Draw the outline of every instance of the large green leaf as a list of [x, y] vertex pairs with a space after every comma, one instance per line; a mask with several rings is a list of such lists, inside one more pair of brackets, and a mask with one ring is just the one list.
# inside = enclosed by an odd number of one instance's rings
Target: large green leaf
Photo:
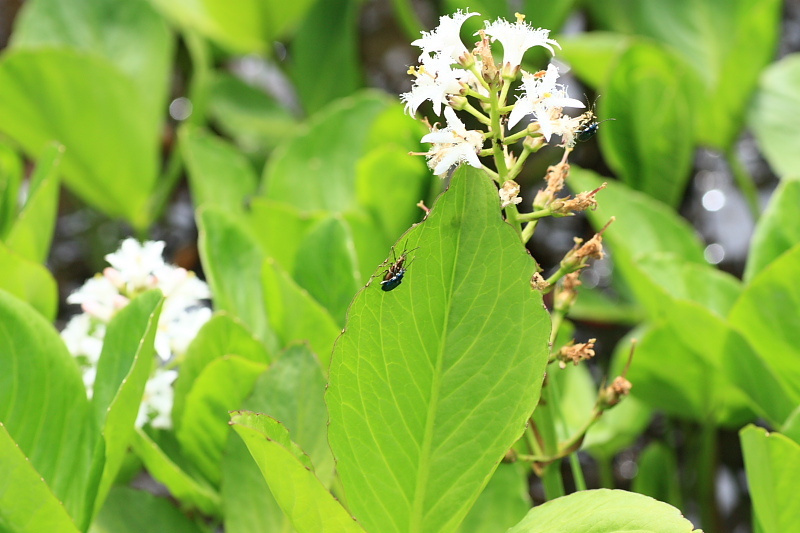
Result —
[[646, 496], [620, 490], [599, 489], [595, 490], [581, 491], [548, 502], [531, 510], [524, 519], [506, 533], [600, 533], [690, 533], [696, 531], [689, 520], [683, 517], [679, 510], [669, 505]]
[[800, 94], [795, 90], [800, 84], [800, 52], [785, 57], [766, 69], [761, 76], [755, 102], [748, 116], [748, 122], [754, 133], [762, 152], [774, 171], [783, 178], [800, 179], [800, 158], [794, 142], [800, 135], [800, 124], [797, 119], [800, 114]]
[[13, 149], [5, 142], [0, 142], [0, 239], [4, 239], [11, 226], [12, 222], [16, 219], [18, 212], [19, 189], [22, 182], [23, 174], [23, 167], [21, 159], [14, 149]]
[[695, 99], [694, 127], [700, 142], [722, 149], [728, 149], [740, 133], [748, 103], [762, 69], [773, 60], [780, 29], [781, 0], [674, 0], [666, 3], [658, 0], [596, 0], [587, 4], [594, 17], [610, 28], [627, 33], [636, 33], [653, 39], [670, 47], [694, 73], [690, 96]]
[[56, 282], [49, 270], [40, 264], [25, 259], [7, 248], [5, 244], [0, 241], [0, 288], [28, 303], [50, 321], [55, 318], [58, 306], [58, 292]]
[[363, 289], [351, 304], [345, 329], [334, 350], [327, 397], [330, 419], [329, 437], [350, 508], [367, 529], [384, 532], [455, 531], [490, 478], [499, 460], [520, 435], [537, 402], [548, 352], [549, 316], [541, 304], [541, 296], [529, 286], [535, 266], [513, 229], [500, 218], [497, 190], [485, 175], [462, 167], [424, 222], [410, 231], [398, 245], [411, 251], [402, 285], [387, 293], [376, 280]]
[[[215, 516], [220, 515], [221, 504], [219, 495], [209, 486], [201, 480], [193, 477], [178, 464], [146, 433], [141, 429], [136, 429], [131, 444], [132, 449], [142, 461], [148, 472], [155, 480], [167, 487], [171, 495], [181, 502], [183, 506], [200, 509], [205, 515]], [[100, 515], [104, 515], [102, 509]]]
[[458, 533], [496, 533], [514, 525], [528, 512], [532, 505], [530, 498], [528, 478], [529, 468], [521, 463], [511, 464], [501, 463], [498, 467], [493, 476], [465, 519]]
[[36, 169], [31, 179], [31, 185], [26, 202], [10, 230], [6, 240], [8, 247], [18, 253], [24, 258], [37, 263], [44, 263], [48, 257], [56, 220], [60, 187], [60, 180], [58, 174], [59, 164], [64, 151], [63, 146], [53, 143], [48, 146], [37, 162]]
[[642, 451], [637, 461], [638, 469], [637, 474], [633, 481], [632, 488], [636, 493], [643, 494], [677, 507], [681, 507], [681, 496], [679, 478], [679, 471], [675, 449], [659, 441], [655, 441], [647, 445]]
[[198, 377], [211, 362], [226, 355], [237, 355], [258, 363], [267, 364], [272, 358], [262, 343], [257, 340], [253, 336], [241, 322], [224, 312], [218, 312], [200, 328], [195, 338], [188, 347], [180, 367], [180, 373], [174, 385], [173, 420], [176, 428], [180, 427], [185, 409], [186, 398]]
[[327, 104], [339, 98], [348, 96], [364, 85], [358, 43], [361, 0], [317, 0], [300, 25], [293, 41], [293, 59], [290, 72], [301, 101], [308, 114], [312, 114], [321, 109]]
[[583, 82], [587, 84], [596, 91], [600, 92], [612, 73], [620, 55], [630, 46], [632, 38], [619, 33], [594, 31], [558, 38], [562, 48], [559, 52], [559, 56], [565, 58], [573, 69], [574, 74]]
[[256, 362], [237, 355], [226, 355], [209, 363], [194, 382], [191, 390], [187, 396], [183, 418], [177, 433], [177, 437], [185, 454], [198, 468], [209, 481], [218, 486], [222, 478], [221, 466], [222, 456], [229, 430], [228, 422], [229, 418], [228, 412], [239, 408], [243, 400], [250, 394], [257, 378], [268, 366], [264, 363]]
[[[0, 291], [0, 369], [0, 420], [15, 443], [66, 510], [80, 530], [90, 516], [99, 478], [93, 468], [93, 457], [99, 436], [98, 426], [94, 422], [77, 362], [69, 353], [52, 325], [35, 310], [4, 291]], [[3, 508], [0, 512], [0, 516], [10, 516], [11, 510]], [[1, 502], [10, 504], [14, 501], [3, 498]], [[5, 436], [3, 446], [8, 447], [8, 440]]]
[[308, 341], [313, 351], [319, 355], [322, 367], [327, 369], [334, 342], [340, 332], [340, 327], [325, 308], [311, 297], [307, 291], [298, 286], [288, 274], [273, 260], [268, 259], [264, 261], [262, 272], [262, 280], [267, 309], [274, 329], [283, 345], [300, 340]]
[[369, 126], [379, 113], [387, 108], [390, 101], [386, 95], [370, 91], [366, 91], [353, 96], [341, 99], [313, 118], [308, 127], [282, 145], [273, 156], [265, 168], [263, 193], [266, 198], [295, 205], [306, 212], [322, 209], [339, 213], [351, 207], [356, 199], [356, 167], [369, 133]]
[[35, 0], [26, 2], [16, 22], [11, 42], [12, 48], [28, 48], [67, 47], [104, 57], [132, 80], [138, 87], [138, 91], [143, 98], [146, 115], [159, 123], [164, 111], [171, 81], [170, 74], [174, 39], [162, 17], [156, 12], [147, 0], [129, 0], [122, 2], [115, 0], [72, 0], [67, 3], [57, 0]]
[[142, 396], [153, 365], [155, 354], [154, 343], [163, 298], [160, 291], [154, 290], [141, 294], [116, 314], [107, 327], [93, 388], [92, 403], [95, 418], [102, 431], [104, 442], [103, 450], [104, 464], [102, 477], [95, 504], [95, 513], [99, 510], [120, 469], [134, 432], [134, 425], [142, 400]]
[[241, 212], [247, 199], [255, 193], [258, 179], [254, 170], [241, 152], [225, 141], [203, 130], [194, 128], [183, 128], [180, 135], [180, 142], [183, 156], [187, 166], [194, 206], [211, 205], [233, 213]]
[[265, 415], [243, 411], [232, 414], [231, 421], [234, 428], [246, 444], [268, 484], [281, 509], [288, 515], [297, 533], [365, 533], [358, 524], [329, 492], [314, 474], [310, 461], [300, 448], [290, 441], [288, 432], [280, 423]]
[[0, 525], [3, 531], [9, 533], [39, 533], [45, 531], [55, 533], [78, 533], [79, 529], [75, 525], [63, 505], [53, 493], [44, 480], [11, 437], [2, 422], [0, 422], [0, 471], [4, 472], [0, 480]]
[[[289, 348], [257, 381], [252, 394], [243, 404], [244, 409], [265, 413], [279, 420], [290, 431], [294, 441], [308, 453], [315, 467], [315, 473], [323, 485], [327, 486], [332, 478], [334, 465], [332, 456], [327, 443], [327, 412], [323, 399], [325, 380], [319, 363], [306, 346], [296, 345]], [[269, 533], [287, 530], [286, 517], [273, 497], [254, 460], [238, 436], [231, 435], [223, 461], [223, 492], [225, 504], [225, 531], [232, 533]]]
[[348, 225], [339, 217], [329, 217], [310, 229], [305, 235], [298, 248], [295, 264], [294, 278], [299, 286], [303, 287], [318, 302], [325, 307], [338, 324], [343, 325], [346, 311], [353, 296], [358, 290], [362, 276], [357, 267], [353, 237]]
[[749, 282], [769, 264], [800, 241], [800, 213], [797, 208], [800, 203], [800, 181], [784, 181], [778, 185], [772, 196], [769, 204], [759, 220], [751, 240], [751, 244], [744, 275], [744, 281]]
[[796, 397], [800, 398], [800, 347], [797, 342], [797, 333], [800, 329], [800, 286], [797, 282], [800, 277], [800, 243], [775, 260], [752, 279], [731, 311], [729, 318], [732, 325], [738, 329]]
[[148, 112], [147, 103], [136, 82], [103, 57], [66, 49], [15, 49], [5, 54], [0, 62], [0, 128], [22, 146], [29, 154], [38, 155], [46, 143], [56, 140], [66, 147], [62, 165], [65, 182], [83, 199], [113, 216], [123, 216], [139, 228], [147, 225], [150, 215], [146, 207], [148, 196], [156, 180], [161, 119]]
[[622, 55], [611, 74], [604, 97], [600, 102], [600, 117], [613, 117], [617, 121], [608, 125], [600, 136], [601, 147], [610, 165], [626, 184], [674, 207], [679, 204], [690, 176], [693, 152], [692, 121], [693, 116], [681, 64], [662, 48], [654, 44], [636, 41]]
[[116, 487], [110, 493], [105, 505], [90, 528], [89, 533], [136, 533], [144, 531], [156, 533], [202, 533], [206, 530], [192, 521], [177, 509], [173, 503], [164, 498], [159, 498], [148, 492], [122, 487]]
[[235, 76], [225, 73], [217, 73], [210, 84], [209, 88], [208, 115], [226, 136], [233, 138], [241, 149], [248, 154], [264, 154], [269, 152], [286, 138], [292, 136], [298, 123], [291, 113], [264, 91], [248, 84]]
[[214, 309], [227, 311], [247, 325], [256, 337], [265, 343], [270, 350], [276, 348], [277, 344], [267, 319], [260, 280], [260, 270], [264, 255], [257, 241], [248, 228], [233, 215], [217, 207], [210, 206], [199, 210], [196, 216], [199, 228], [199, 248], [203, 266], [213, 295]]
[[753, 503], [755, 530], [765, 532], [793, 531], [800, 522], [800, 506], [796, 505], [797, 501], [797, 480], [800, 475], [800, 445], [778, 433], [769, 433], [762, 428], [750, 425], [740, 431], [740, 435], [749, 490]]

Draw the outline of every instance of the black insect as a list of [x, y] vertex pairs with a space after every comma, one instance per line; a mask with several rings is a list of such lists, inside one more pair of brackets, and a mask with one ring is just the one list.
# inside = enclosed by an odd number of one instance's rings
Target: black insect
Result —
[[600, 121], [597, 120], [595, 110], [597, 99], [597, 97], [592, 105], [591, 109], [584, 114], [581, 126], [577, 131], [576, 140], [580, 142], [584, 142], [590, 140], [597, 132], [601, 123], [611, 120], [615, 120], [615, 118], [611, 118]]
[[415, 248], [411, 250], [404, 250], [398, 259], [392, 249], [394, 260], [386, 271], [382, 281], [381, 282], [381, 289], [387, 292], [393, 290], [401, 284], [406, 271], [407, 266], [405, 264], [408, 254], [419, 248]]

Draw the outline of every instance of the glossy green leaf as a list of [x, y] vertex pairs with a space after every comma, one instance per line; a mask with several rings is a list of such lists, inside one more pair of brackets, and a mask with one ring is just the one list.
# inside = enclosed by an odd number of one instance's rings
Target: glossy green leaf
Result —
[[370, 91], [366, 91], [340, 100], [314, 117], [303, 131], [290, 139], [277, 150], [265, 168], [263, 191], [265, 198], [295, 205], [305, 212], [320, 210], [340, 212], [352, 207], [356, 198], [356, 168], [369, 132], [369, 125], [391, 102], [385, 94]]
[[509, 464], [501, 463], [491, 479], [462, 524], [459, 533], [495, 533], [506, 529], [516, 524], [528, 512], [532, 505], [529, 493], [528, 473], [530, 469], [525, 465], [519, 463], [515, 464]]
[[225, 141], [203, 130], [194, 128], [181, 129], [180, 140], [181, 148], [187, 167], [194, 206], [213, 206], [231, 213], [238, 213], [242, 211], [248, 198], [255, 193], [258, 179], [254, 169], [240, 151]]
[[234, 428], [244, 441], [260, 469], [279, 505], [289, 517], [297, 533], [363, 533], [365, 532], [329, 492], [314, 474], [309, 460], [302, 450], [290, 441], [288, 432], [280, 423], [265, 415], [243, 411], [232, 414], [231, 419]]
[[577, 492], [548, 502], [532, 509], [518, 525], [510, 529], [506, 533], [585, 533], [589, 531], [593, 533], [681, 533], [702, 532], [694, 529], [690, 521], [683, 517], [678, 509], [643, 495], [620, 490], [598, 489]]
[[150, 375], [155, 356], [154, 342], [161, 310], [162, 296], [161, 291], [153, 290], [138, 296], [116, 314], [108, 324], [98, 365], [91, 403], [96, 421], [101, 428], [104, 440], [104, 467], [94, 511], [98, 511], [118, 473], [134, 432], [134, 423], [138, 414], [146, 383]]
[[257, 197], [252, 200], [247, 218], [249, 226], [261, 245], [263, 250], [288, 272], [294, 272], [298, 248], [308, 230], [326, 217], [325, 212], [305, 213], [293, 205]]
[[754, 277], [746, 287], [730, 314], [729, 319], [732, 325], [737, 328], [779, 377], [784, 384], [800, 399], [800, 347], [797, 342], [797, 333], [800, 329], [800, 286], [797, 281], [800, 277], [800, 243], [775, 260]]
[[309, 230], [298, 247], [295, 267], [294, 278], [298, 285], [308, 291], [309, 295], [326, 308], [339, 325], [343, 325], [347, 307], [360, 286], [361, 275], [356, 262], [353, 238], [348, 226], [341, 218], [331, 217], [320, 222]]
[[800, 444], [800, 403], [780, 428], [780, 432], [795, 442]]
[[49, 270], [40, 264], [24, 259], [14, 252], [8, 249], [4, 243], [0, 242], [0, 288], [28, 303], [51, 322], [55, 318], [58, 306], [58, 292], [56, 282]]
[[800, 181], [784, 181], [778, 185], [777, 189], [773, 192], [770, 202], [758, 222], [753, 234], [744, 275], [744, 281], [749, 282], [769, 264], [800, 241], [800, 214], [797, 207], [800, 203]]
[[238, 434], [232, 431], [226, 444], [222, 465], [223, 481], [221, 489], [224, 507], [224, 524], [226, 533], [270, 533], [292, 531], [291, 523], [276, 501], [254, 459], [247, 447]]
[[800, 115], [800, 95], [793, 89], [800, 86], [800, 52], [787, 56], [765, 69], [761, 75], [755, 101], [749, 113], [748, 122], [753, 131], [762, 153], [772, 168], [781, 178], [800, 179], [800, 157], [792, 140], [800, 137], [800, 125], [797, 120]]
[[135, 533], [145, 531], [153, 532], [186, 533], [202, 533], [206, 530], [195, 523], [178, 510], [174, 504], [165, 498], [159, 498], [148, 492], [122, 487], [116, 487], [110, 493], [105, 505], [90, 528], [89, 533]]
[[208, 115], [225, 135], [235, 140], [237, 145], [247, 154], [262, 154], [270, 152], [281, 142], [294, 134], [297, 127], [297, 121], [291, 113], [265, 92], [230, 74], [220, 73], [213, 78], [209, 88]]
[[323, 399], [326, 383], [323, 371], [317, 358], [306, 345], [293, 345], [286, 349], [277, 361], [258, 379], [251, 395], [243, 404], [244, 408], [264, 413], [280, 421], [290, 433], [293, 439], [308, 455], [314, 465], [317, 476], [323, 484], [329, 484], [333, 477], [334, 463], [327, 439], [327, 409]]
[[697, 304], [685, 301], [676, 301], [663, 320], [650, 329], [636, 349], [635, 359], [628, 376], [634, 387], [631, 393], [656, 408], [662, 409], [676, 417], [703, 422], [712, 417], [724, 426], [734, 426], [753, 418], [750, 408], [778, 425], [790, 415], [796, 403], [790, 392], [741, 335], [720, 318]]
[[[315, 473], [323, 485], [328, 486], [333, 475], [334, 462], [327, 441], [327, 411], [323, 399], [325, 380], [319, 363], [306, 346], [296, 345], [287, 349], [281, 356], [257, 381], [251, 396], [242, 403], [245, 409], [268, 414], [282, 423], [302, 449], [307, 451], [314, 465]], [[226, 509], [225, 516], [226, 531], [233, 533], [262, 533], [286, 531], [289, 525], [283, 523], [288, 520], [273, 497], [254, 460], [238, 436], [233, 435], [229, 440], [223, 460], [223, 492]]]
[[[193, 477], [184, 470], [141, 429], [136, 429], [131, 444], [132, 449], [142, 461], [148, 472], [155, 480], [167, 487], [171, 495], [177, 499], [185, 506], [198, 509], [207, 515], [214, 516], [220, 515], [221, 500], [218, 494], [204, 482]], [[103, 516], [104, 510], [101, 510], [99, 517]]]
[[753, 503], [754, 519], [758, 530], [766, 532], [791, 531], [800, 523], [800, 508], [796, 504], [796, 493], [797, 480], [800, 475], [800, 445], [778, 433], [770, 433], [761, 428], [750, 425], [740, 431], [740, 435], [750, 495]]
[[29, 155], [38, 155], [45, 144], [55, 139], [66, 147], [61, 169], [67, 185], [82, 198], [112, 216], [123, 216], [138, 228], [147, 225], [149, 218], [146, 203], [155, 182], [158, 166], [161, 117], [147, 112], [146, 101], [135, 81], [124, 74], [106, 59], [66, 49], [17, 49], [6, 53], [0, 61], [0, 129], [18, 142]]
[[727, 150], [740, 134], [749, 101], [762, 69], [773, 60], [780, 29], [781, 0], [676, 0], [669, 2], [630, 0], [596, 0], [587, 4], [593, 16], [610, 28], [627, 33], [636, 33], [655, 40], [667, 46], [684, 60], [685, 65], [693, 71], [693, 85], [690, 94], [694, 99], [696, 112], [693, 119], [698, 138], [701, 143]]
[[537, 403], [548, 351], [549, 317], [541, 304], [541, 295], [529, 286], [535, 265], [512, 228], [500, 218], [496, 188], [484, 174], [462, 166], [423, 224], [416, 226], [401, 241], [416, 250], [401, 285], [387, 293], [374, 281], [359, 293], [349, 308], [347, 325], [334, 350], [326, 399], [330, 413], [329, 439], [350, 508], [367, 529], [378, 531], [455, 531], [486, 484], [503, 455], [521, 435], [526, 421]]
[[213, 297], [214, 309], [227, 311], [233, 316], [239, 319], [270, 349], [274, 349], [277, 345], [266, 315], [260, 279], [260, 270], [264, 255], [257, 241], [245, 225], [232, 215], [216, 207], [207, 207], [199, 210], [197, 216], [199, 231], [198, 244], [203, 266]]
[[221, 460], [229, 430], [228, 421], [229, 417], [228, 412], [240, 408], [243, 400], [249, 395], [258, 376], [266, 370], [267, 365], [234, 355], [226, 355], [209, 363], [195, 380], [191, 390], [187, 396], [183, 417], [177, 432], [177, 437], [185, 453], [209, 481], [218, 486], [221, 480]]
[[678, 475], [679, 469], [677, 462], [675, 449], [660, 442], [656, 441], [647, 445], [640, 454], [637, 463], [638, 469], [637, 474], [633, 481], [632, 488], [634, 492], [646, 495], [674, 506], [680, 509], [682, 500]]
[[385, 145], [369, 151], [358, 163], [357, 196], [359, 204], [368, 209], [380, 225], [389, 242], [393, 241], [414, 223], [422, 219], [424, 213], [416, 204], [426, 197], [431, 174], [422, 158], [415, 159], [409, 156], [407, 148]]
[[39, 533], [45, 531], [55, 533], [78, 533], [79, 529], [75, 525], [63, 505], [53, 493], [8, 432], [5, 426], [0, 421], [0, 471], [4, 472], [0, 480], [0, 522], [5, 533]]
[[283, 345], [287, 345], [292, 342], [302, 340], [308, 341], [311, 348], [319, 356], [322, 367], [327, 369], [334, 342], [341, 330], [339, 326], [324, 307], [312, 298], [308, 292], [297, 285], [289, 275], [270, 258], [263, 263], [262, 280], [267, 309], [273, 326]]
[[186, 397], [194, 385], [196, 379], [211, 362], [226, 355], [236, 355], [255, 362], [265, 364], [269, 363], [272, 358], [262, 343], [257, 340], [253, 336], [241, 322], [224, 312], [217, 312], [201, 328], [187, 349], [180, 367], [180, 373], [174, 384], [173, 420], [176, 428], [180, 427], [185, 409]]
[[674, 207], [682, 200], [685, 187], [691, 175], [693, 152], [692, 122], [693, 114], [684, 80], [683, 66], [661, 47], [646, 42], [636, 42], [622, 54], [609, 79], [606, 92], [599, 103], [600, 117], [613, 117], [617, 121], [607, 123], [599, 137], [601, 147], [609, 164], [626, 184]]
[[630, 46], [632, 39], [620, 33], [593, 31], [563, 37], [558, 39], [560, 46], [559, 57], [563, 57], [571, 66], [575, 75], [596, 91], [602, 91], [622, 53]]
[[123, 3], [116, 0], [71, 0], [68, 4], [57, 0], [35, 0], [26, 3], [16, 22], [11, 42], [12, 48], [32, 48], [65, 47], [103, 57], [115, 66], [138, 86], [138, 92], [143, 98], [146, 115], [160, 123], [159, 117], [163, 115], [171, 81], [170, 72], [174, 43], [174, 39], [165, 22], [147, 0], [129, 0]]
[[357, 0], [317, 0], [300, 25], [293, 41], [293, 58], [290, 73], [303, 106], [309, 115], [317, 112], [336, 99], [348, 96], [364, 85], [358, 45], [359, 35], [359, 19], [361, 2]]
[[[82, 529], [90, 517], [99, 478], [93, 470], [93, 456], [99, 437], [99, 430], [92, 417], [78, 364], [69, 353], [52, 325], [35, 310], [4, 291], [0, 291], [0, 367], [0, 421], [19, 448], [72, 518], [78, 529]], [[7, 516], [10, 510], [2, 509], [0, 515]], [[9, 446], [5, 437], [3, 447]]]
[[45, 262], [48, 256], [55, 226], [60, 188], [60, 180], [58, 174], [59, 164], [65, 148], [55, 142], [47, 146], [42, 156], [38, 159], [36, 169], [31, 179], [30, 187], [27, 200], [12, 227], [6, 239], [7, 246], [24, 258], [41, 264]]
[[23, 167], [21, 159], [14, 149], [4, 142], [0, 142], [0, 238], [4, 240], [6, 235], [18, 213], [19, 188], [23, 177]]

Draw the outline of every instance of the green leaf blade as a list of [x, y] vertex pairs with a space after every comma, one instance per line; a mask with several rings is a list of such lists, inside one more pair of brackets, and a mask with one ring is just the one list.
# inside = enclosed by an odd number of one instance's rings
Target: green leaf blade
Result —
[[461, 169], [426, 221], [406, 234], [396, 247], [410, 250], [404, 282], [391, 292], [382, 291], [376, 280], [359, 293], [349, 309], [347, 326], [335, 347], [327, 397], [331, 420], [329, 438], [351, 509], [370, 531], [453, 531], [459, 525], [504, 453], [519, 436], [538, 399], [547, 351], [549, 317], [529, 283], [535, 267], [513, 230], [499, 218], [497, 191], [481, 173]]

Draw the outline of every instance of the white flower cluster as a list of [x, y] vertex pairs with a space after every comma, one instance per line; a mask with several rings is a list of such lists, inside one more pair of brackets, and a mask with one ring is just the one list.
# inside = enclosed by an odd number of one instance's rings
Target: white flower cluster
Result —
[[[533, 46], [541, 46], [554, 54], [558, 43], [549, 37], [549, 30], [531, 27], [520, 14], [514, 24], [502, 19], [485, 23], [485, 28], [477, 33], [482, 38], [471, 53], [458, 36], [464, 21], [479, 14], [459, 11], [451, 16], [442, 16], [438, 27], [411, 43], [422, 50], [419, 67], [408, 69], [415, 77], [412, 90], [401, 95], [407, 113], [414, 115], [424, 101], [431, 100], [434, 114], [441, 117], [443, 104], [447, 127], [439, 129], [434, 125], [422, 141], [434, 144], [427, 153], [428, 165], [436, 175], [442, 176], [455, 165], [462, 163], [481, 168], [480, 156], [485, 141], [491, 137], [496, 141], [504, 140], [505, 132], [491, 131], [502, 123], [469, 105], [469, 97], [479, 102], [484, 112], [494, 105], [491, 111], [507, 117], [508, 128], [512, 128], [525, 117], [531, 116], [530, 133], [549, 142], [553, 135], [561, 136], [561, 145], [571, 147], [580, 128], [586, 124], [587, 116], [573, 118], [562, 114], [563, 107], [585, 108], [585, 103], [568, 97], [565, 88], [558, 83], [558, 68], [552, 64], [544, 71], [529, 73], [520, 69], [524, 53]], [[489, 131], [468, 130], [453, 110], [465, 109], [489, 127]], [[513, 105], [506, 106], [507, 86], [522, 72], [522, 94]], [[504, 54], [501, 67], [495, 67], [489, 44], [496, 41], [502, 44]]]
[[147, 290], [159, 288], [165, 296], [155, 340], [155, 348], [161, 364], [149, 378], [136, 423], [138, 428], [148, 423], [155, 428], [171, 429], [171, 415], [173, 396], [172, 385], [178, 374], [172, 367], [183, 354], [200, 328], [211, 316], [211, 310], [201, 301], [210, 298], [209, 287], [191, 272], [165, 263], [162, 256], [165, 242], [151, 241], [141, 244], [134, 239], [125, 239], [117, 252], [105, 256], [111, 267], [85, 282], [83, 286], [68, 297], [66, 302], [81, 305], [83, 312], [73, 317], [61, 334], [69, 350], [79, 361], [88, 395], [92, 394], [97, 366], [101, 352], [107, 324], [118, 310], [126, 306], [131, 299]]

